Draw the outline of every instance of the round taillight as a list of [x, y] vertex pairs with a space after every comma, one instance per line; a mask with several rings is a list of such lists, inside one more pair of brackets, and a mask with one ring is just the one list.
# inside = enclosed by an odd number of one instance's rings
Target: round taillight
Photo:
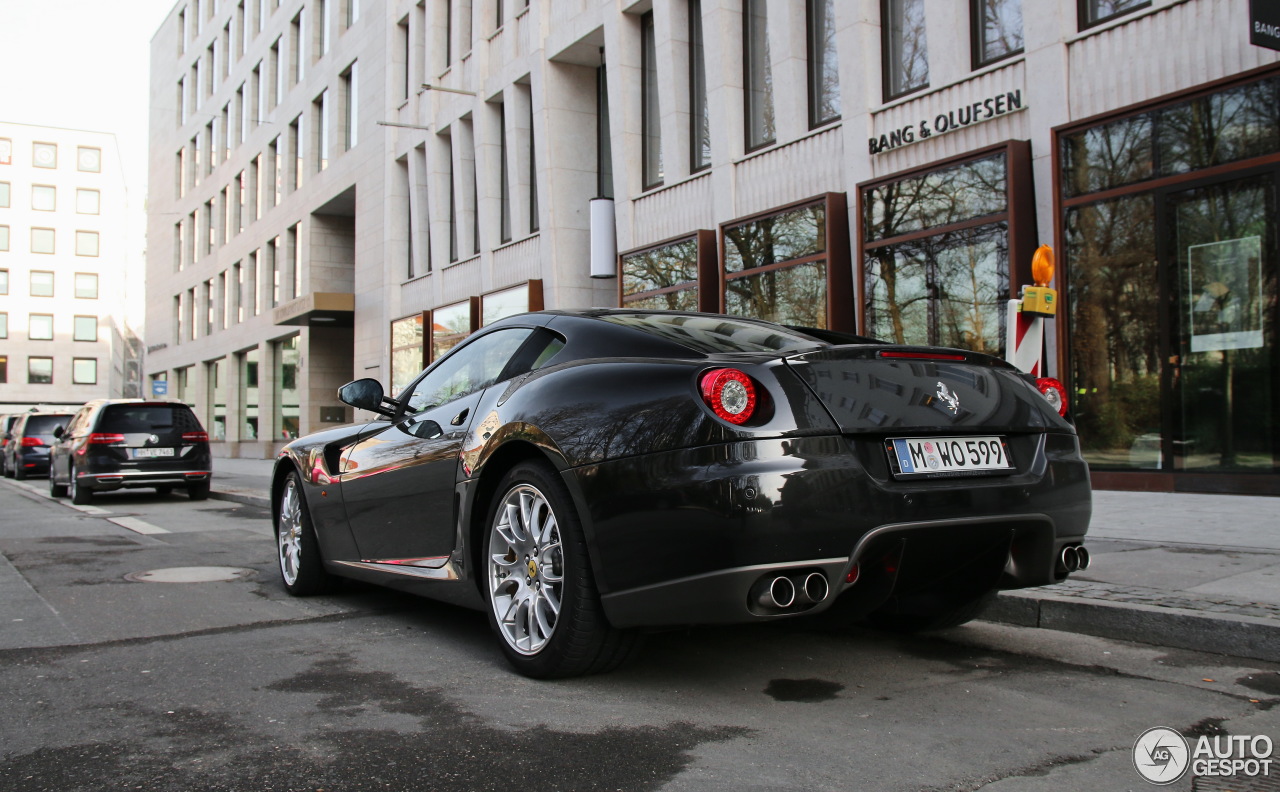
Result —
[[702, 397], [708, 406], [722, 419], [734, 424], [742, 424], [749, 420], [755, 411], [757, 403], [756, 389], [750, 378], [742, 372], [734, 369], [715, 369], [704, 374], [700, 384]]
[[1036, 380], [1036, 386], [1050, 404], [1061, 416], [1065, 416], [1068, 409], [1068, 401], [1066, 389], [1062, 382], [1054, 378], [1043, 377]]

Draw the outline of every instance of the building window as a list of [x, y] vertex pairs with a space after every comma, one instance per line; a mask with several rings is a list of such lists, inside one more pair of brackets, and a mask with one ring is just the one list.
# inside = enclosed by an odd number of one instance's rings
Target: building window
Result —
[[5, 252], [9, 251], [10, 245], [9, 243], [10, 229], [8, 225], [0, 225], [0, 252]]
[[80, 214], [89, 214], [96, 215], [100, 213], [100, 192], [95, 189], [77, 188], [76, 193], [76, 211]]
[[529, 169], [528, 173], [529, 193], [528, 197], [529, 207], [529, 231], [532, 235], [540, 229], [538, 190], [537, 165], [535, 133], [535, 122], [532, 103], [532, 94], [529, 98], [529, 108], [528, 163]]
[[76, 273], [74, 280], [74, 297], [84, 299], [98, 299], [98, 275], [95, 273]]
[[710, 166], [711, 162], [709, 116], [707, 93], [703, 27], [701, 0], [688, 0], [689, 65], [690, 77], [690, 172], [696, 172]]
[[1004, 352], [1004, 305], [1011, 293], [1011, 261], [1030, 263], [1034, 234], [1031, 217], [1029, 145], [1015, 143], [945, 167], [882, 180], [862, 187], [864, 316], [866, 334], [895, 343], [936, 345], [968, 349], [998, 356]]
[[745, 110], [746, 114], [746, 147], [749, 152], [775, 142], [776, 134], [772, 89], [772, 77], [768, 36], [766, 0], [744, 0], [743, 29]]
[[13, 148], [11, 139], [5, 138], [0, 138], [0, 165], [12, 165], [12, 152]]
[[1079, 26], [1083, 29], [1105, 22], [1138, 9], [1147, 7], [1151, 5], [1150, 0], [1079, 0]]
[[453, 143], [451, 134], [443, 134], [442, 139], [446, 146], [444, 163], [447, 167], [447, 171], [442, 175], [448, 187], [448, 201], [447, 212], [449, 235], [449, 262], [455, 262], [459, 259], [458, 228], [458, 219], [457, 192], [454, 178]]
[[346, 27], [349, 28], [355, 24], [359, 20], [360, 14], [360, 0], [346, 0]]
[[6, 269], [0, 269], [0, 295], [9, 295], [9, 271]]
[[53, 320], [53, 315], [49, 314], [39, 314], [33, 313], [28, 315], [28, 340], [53, 340], [54, 335]]
[[102, 153], [100, 148], [79, 146], [77, 149], [77, 168], [79, 171], [96, 173], [101, 172], [101, 159]]
[[393, 399], [408, 386], [425, 367], [424, 325], [426, 313], [419, 313], [408, 317], [392, 321], [390, 329], [391, 337], [391, 359], [390, 394]]
[[724, 313], [757, 318], [787, 324], [826, 328], [830, 323], [828, 274], [829, 244], [828, 233], [829, 207], [825, 201], [789, 209], [746, 222], [726, 226], [723, 230], [724, 262]]
[[0, 384], [4, 384], [8, 382], [7, 378], [8, 360], [7, 355], [0, 355]]
[[664, 178], [662, 156], [658, 72], [656, 62], [656, 37], [653, 11], [641, 15], [642, 105], [642, 156], [643, 188], [648, 189], [662, 184]]
[[886, 101], [928, 86], [928, 67], [925, 16], [925, 0], [882, 0], [882, 34], [884, 89]]
[[0, 182], [0, 208], [10, 208], [11, 204], [11, 188], [9, 182]]
[[326, 88], [313, 102], [313, 121], [317, 127], [316, 140], [317, 144], [315, 168], [317, 172], [325, 170], [328, 164], [328, 156], [330, 139], [329, 134], [329, 113], [328, 92]]
[[306, 63], [307, 59], [305, 34], [306, 24], [306, 11], [305, 6], [294, 18], [291, 23], [290, 34], [290, 48], [292, 52], [293, 64], [293, 84], [296, 85], [304, 80], [306, 72]]
[[289, 130], [289, 146], [292, 154], [293, 170], [293, 178], [291, 182], [291, 189], [296, 191], [302, 186], [304, 177], [305, 164], [303, 145], [305, 140], [304, 131], [303, 115], [298, 115], [290, 125]]
[[28, 357], [28, 384], [52, 384], [53, 380], [53, 357]]
[[51, 212], [56, 210], [56, 187], [49, 185], [37, 185], [32, 185], [32, 190], [31, 205], [33, 210], [40, 211], [47, 211]]
[[532, 280], [522, 284], [481, 295], [480, 300], [480, 325], [486, 326], [503, 318], [531, 311], [543, 310], [542, 280]]
[[90, 231], [76, 230], [75, 235], [76, 255], [80, 256], [95, 257], [99, 255], [99, 233], [95, 231]]
[[48, 168], [52, 169], [57, 167], [57, 148], [56, 144], [50, 143], [42, 143], [38, 142], [33, 144], [33, 166], [41, 168]]
[[841, 102], [838, 69], [838, 57], [834, 21], [834, 0], [807, 0], [809, 107], [810, 127], [814, 128], [839, 119], [841, 115]]
[[479, 316], [475, 316], [478, 300], [471, 299], [437, 308], [430, 312], [431, 330], [431, 360], [437, 360], [459, 343], [478, 327]]
[[293, 439], [299, 437], [300, 425], [300, 397], [298, 385], [299, 349], [299, 336], [295, 335], [288, 339], [274, 343], [277, 364], [275, 374], [275, 401], [280, 419], [280, 438], [285, 439]]
[[97, 371], [98, 361], [94, 358], [73, 358], [72, 380], [73, 384], [97, 385]]
[[0, 312], [0, 339], [8, 339], [8, 312]]
[[972, 40], [974, 48], [973, 57], [973, 68], [978, 68], [1006, 57], [1023, 52], [1022, 0], [970, 0], [973, 26]]
[[358, 144], [358, 62], [352, 62], [350, 66], [341, 77], [341, 86], [343, 102], [344, 150], [350, 150]]
[[508, 174], [508, 154], [505, 103], [497, 103], [499, 129], [499, 174], [500, 220], [500, 243], [510, 242], [512, 238], [511, 221], [511, 205]]
[[45, 254], [51, 254], [55, 253], [55, 231], [51, 228], [32, 228], [30, 234], [30, 248], [32, 253]]
[[698, 236], [694, 235], [646, 249], [625, 253], [621, 257], [621, 304], [624, 308], [642, 310], [674, 310], [697, 311], [702, 309], [699, 299], [699, 254]]
[[318, 28], [318, 36], [319, 44], [317, 57], [321, 57], [328, 53], [330, 38], [330, 17], [326, 0], [316, 0], [317, 6], [316, 5]]
[[75, 341], [84, 341], [93, 342], [98, 340], [98, 317], [94, 316], [84, 316], [78, 315], [74, 317], [74, 332], [73, 337]]
[[54, 297], [54, 272], [50, 271], [33, 271], [30, 273], [29, 290], [30, 296], [37, 297]]

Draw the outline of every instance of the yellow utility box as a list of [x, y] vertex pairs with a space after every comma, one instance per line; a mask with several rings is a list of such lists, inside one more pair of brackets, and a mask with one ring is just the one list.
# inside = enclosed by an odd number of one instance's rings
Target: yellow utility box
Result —
[[1057, 294], [1056, 290], [1045, 286], [1032, 286], [1024, 288], [1021, 299], [1021, 312], [1042, 316], [1051, 317], [1056, 316]]

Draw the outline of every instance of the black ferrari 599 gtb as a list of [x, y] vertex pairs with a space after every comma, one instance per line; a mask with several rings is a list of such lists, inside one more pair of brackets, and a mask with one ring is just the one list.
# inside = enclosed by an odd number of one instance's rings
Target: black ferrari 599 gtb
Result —
[[645, 629], [809, 617], [836, 626], [867, 620], [887, 629], [922, 630], [954, 626], [975, 617], [998, 590], [1053, 584], [1089, 563], [1083, 543], [1092, 510], [1089, 477], [1059, 383], [1031, 378], [1000, 359], [966, 350], [885, 344], [871, 339], [720, 315], [601, 309], [539, 312], [510, 317], [483, 328], [436, 361], [392, 399], [374, 379], [357, 380], [339, 390], [342, 401], [375, 415], [374, 420], [312, 434], [288, 444], [277, 461], [271, 486], [279, 565], [286, 588], [296, 596], [326, 592], [342, 577], [369, 581], [484, 610], [511, 665], [531, 677], [559, 677], [607, 671], [629, 657]]

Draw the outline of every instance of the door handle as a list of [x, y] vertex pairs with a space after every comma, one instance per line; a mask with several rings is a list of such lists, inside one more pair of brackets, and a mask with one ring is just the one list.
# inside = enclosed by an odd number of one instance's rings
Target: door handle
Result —
[[453, 426], [460, 426], [466, 419], [469, 413], [469, 408], [464, 408], [460, 413], [453, 418], [449, 423]]

